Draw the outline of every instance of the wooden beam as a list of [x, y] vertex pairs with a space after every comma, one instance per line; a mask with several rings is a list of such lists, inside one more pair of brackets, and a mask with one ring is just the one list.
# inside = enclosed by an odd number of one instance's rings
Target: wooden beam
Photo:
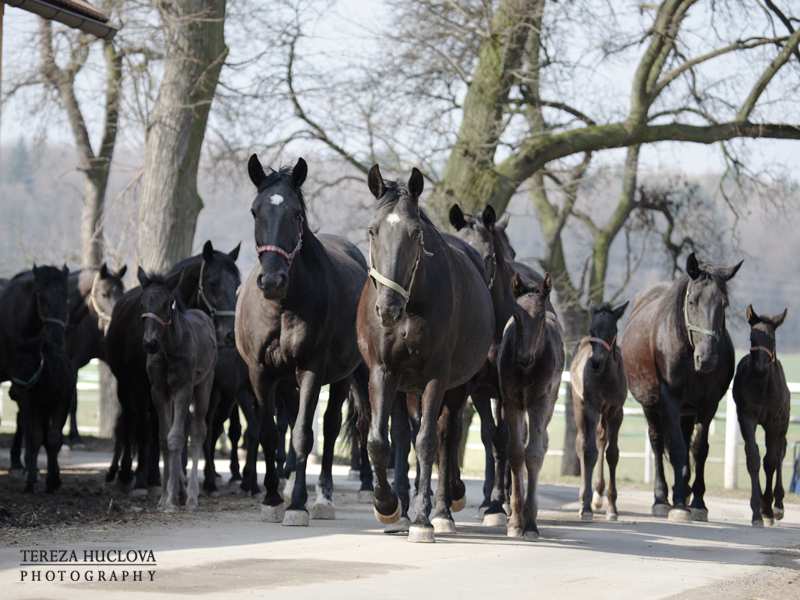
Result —
[[118, 30], [117, 27], [86, 14], [78, 12], [44, 0], [3, 0], [8, 4], [36, 14], [46, 19], [54, 20], [102, 39], [112, 39]]

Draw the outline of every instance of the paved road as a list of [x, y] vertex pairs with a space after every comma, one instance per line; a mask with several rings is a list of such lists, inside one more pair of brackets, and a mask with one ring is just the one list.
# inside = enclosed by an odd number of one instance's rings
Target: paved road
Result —
[[484, 529], [475, 518], [480, 481], [468, 481], [468, 499], [474, 502], [457, 516], [458, 534], [439, 537], [434, 545], [410, 544], [402, 537], [385, 535], [373, 519], [371, 506], [357, 503], [356, 487], [338, 471], [337, 520], [315, 521], [307, 528], [289, 528], [262, 522], [256, 500], [242, 499], [241, 509], [219, 513], [182, 514], [164, 524], [65, 531], [43, 531], [24, 541], [24, 547], [75, 549], [82, 558], [83, 549], [136, 548], [153, 549], [157, 564], [153, 583], [20, 583], [20, 544], [0, 543], [0, 596], [4, 598], [57, 598], [108, 599], [137, 596], [155, 599], [179, 594], [212, 599], [282, 597], [335, 599], [432, 597], [447, 598], [607, 598], [616, 600], [679, 597], [711, 599], [718, 598], [800, 598], [800, 504], [788, 504], [786, 519], [776, 527], [757, 530], [749, 527], [749, 508], [743, 500], [709, 498], [710, 524], [677, 524], [649, 517], [650, 493], [622, 488], [619, 499], [620, 521], [612, 524], [597, 516], [594, 523], [580, 523], [576, 517], [575, 487], [544, 485], [541, 494], [540, 539], [532, 542], [508, 540], [501, 529]]

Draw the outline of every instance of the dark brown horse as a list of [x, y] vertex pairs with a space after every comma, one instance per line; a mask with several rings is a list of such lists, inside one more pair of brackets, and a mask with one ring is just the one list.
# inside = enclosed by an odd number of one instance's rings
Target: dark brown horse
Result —
[[[629, 303], [625, 302], [615, 308], [606, 303], [592, 308], [589, 336], [583, 338], [579, 343], [570, 367], [573, 406], [577, 431], [576, 442], [576, 452], [580, 461], [581, 475], [579, 516], [584, 520], [593, 520], [593, 509], [600, 510], [603, 505], [603, 495], [605, 491], [604, 466], [603, 457], [604, 453], [609, 467], [606, 518], [614, 522], [618, 517], [617, 505], [616, 468], [619, 458], [618, 437], [623, 418], [623, 407], [627, 394], [627, 386], [622, 355], [616, 343], [618, 322]], [[591, 492], [593, 472], [599, 454], [600, 460], [600, 472], [593, 496]]]
[[[733, 386], [733, 394], [747, 459], [747, 467], [751, 480], [751, 492], [752, 526], [762, 528], [765, 520], [770, 525], [783, 518], [784, 510], [783, 500], [782, 463], [786, 453], [790, 406], [790, 394], [781, 362], [777, 357], [775, 331], [785, 320], [788, 308], [776, 316], [758, 315], [750, 304], [745, 312], [750, 326], [750, 352], [741, 359], [737, 368]], [[759, 451], [754, 434], [759, 424], [765, 431], [766, 452], [763, 460], [766, 488], [762, 494], [759, 476]]]
[[[306, 465], [313, 443], [312, 426], [321, 386], [331, 383], [328, 407], [324, 419], [324, 452], [317, 499], [312, 507], [315, 518], [334, 518], [332, 467], [333, 447], [341, 425], [341, 408], [349, 392], [351, 377], [361, 362], [353, 326], [359, 294], [366, 280], [366, 263], [357, 247], [339, 236], [315, 236], [307, 222], [306, 207], [301, 188], [307, 174], [307, 164], [301, 157], [293, 168], [266, 173], [254, 154], [248, 164], [249, 175], [258, 192], [250, 210], [254, 218], [256, 250], [260, 261], [242, 286], [236, 309], [236, 345], [249, 370], [250, 379], [262, 413], [261, 433], [267, 467], [266, 492], [262, 508], [264, 518], [271, 521], [283, 520], [284, 525], [308, 526]], [[275, 462], [277, 435], [275, 420], [276, 388], [283, 381], [299, 388], [299, 408], [291, 441], [296, 455], [296, 470], [290, 505], [283, 516], [283, 500], [278, 492], [278, 475]], [[361, 394], [366, 394], [365, 382], [360, 383]]]
[[[512, 288], [518, 305], [505, 325], [497, 359], [503, 410], [509, 433], [508, 453], [511, 470], [511, 515], [508, 520], [507, 533], [509, 537], [538, 537], [539, 533], [537, 524], [538, 506], [536, 495], [539, 474], [548, 448], [548, 428], [558, 396], [565, 359], [561, 326], [556, 315], [548, 307], [551, 288], [551, 277], [546, 273], [541, 283], [528, 283], [516, 273], [512, 280]], [[522, 483], [526, 473], [528, 481]]]
[[[728, 305], [727, 282], [736, 274], [742, 263], [727, 268], [699, 263], [693, 252], [686, 261], [686, 275], [673, 282], [656, 284], [637, 295], [621, 344], [629, 389], [644, 409], [656, 465], [652, 514], [680, 521], [707, 520], [708, 512], [703, 497], [705, 492], [704, 469], [708, 453], [709, 427], [720, 400], [728, 388], [734, 372], [734, 349], [725, 325], [725, 310]], [[668, 502], [663, 457], [667, 441], [674, 474], [672, 508]], [[689, 482], [688, 448], [690, 443], [696, 470], [692, 489], [691, 512], [686, 507]]]
[[[386, 477], [390, 456], [388, 424], [399, 391], [420, 394], [420, 428], [415, 444], [419, 466], [419, 491], [417, 495], [415, 520], [409, 529], [409, 541], [434, 542], [434, 532], [430, 521], [432, 468], [437, 456], [437, 423], [444, 405], [457, 416], [457, 406], [465, 397], [464, 386], [484, 364], [494, 333], [494, 313], [481, 259], [473, 249], [457, 238], [444, 238], [419, 207], [419, 197], [423, 190], [423, 176], [414, 168], [407, 185], [384, 180], [376, 164], [369, 172], [368, 186], [378, 203], [369, 231], [371, 284], [364, 286], [358, 308], [357, 325], [359, 347], [369, 370], [369, 395], [372, 417], [368, 446], [376, 477], [374, 512], [379, 521], [390, 524], [400, 518], [402, 508]], [[448, 472], [453, 462], [440, 460], [439, 485], [447, 486], [454, 474]], [[455, 395], [451, 404], [446, 396], [449, 392]]]

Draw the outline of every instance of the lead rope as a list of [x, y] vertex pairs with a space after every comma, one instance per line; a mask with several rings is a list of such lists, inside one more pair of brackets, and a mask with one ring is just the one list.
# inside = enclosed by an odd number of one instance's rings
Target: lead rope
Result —
[[690, 346], [694, 348], [694, 342], [692, 336], [692, 332], [704, 334], [716, 339], [718, 335], [716, 332], [694, 325], [689, 322], [688, 309], [689, 287], [689, 283], [687, 283], [686, 294], [685, 294], [683, 311], [685, 324], [687, 330], [687, 334]]
[[751, 346], [750, 351], [760, 351], [766, 353], [770, 359], [770, 363], [774, 363], [776, 359], [776, 353], [771, 350], [767, 347], [758, 345], [759, 346]]
[[45, 361], [43, 352], [40, 349], [40, 362], [37, 369], [29, 379], [25, 380], [20, 379], [12, 376], [11, 379], [14, 384], [23, 387], [31, 387], [36, 384], [39, 380], [43, 371]]

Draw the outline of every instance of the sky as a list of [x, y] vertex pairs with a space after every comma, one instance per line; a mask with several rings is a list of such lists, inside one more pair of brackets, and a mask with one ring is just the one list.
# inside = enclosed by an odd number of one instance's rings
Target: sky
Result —
[[[344, 63], [380, 52], [377, 33], [393, 18], [382, 0], [337, 0], [324, 10], [310, 10], [304, 15], [305, 25], [309, 35], [305, 41], [305, 52], [315, 60]], [[696, 144], [663, 143], [646, 146], [642, 155], [643, 170], [657, 171], [666, 170], [697, 174], [723, 171], [724, 163], [718, 147]], [[746, 143], [748, 162], [754, 170], [778, 164], [795, 173], [800, 164], [796, 141], [771, 141]], [[36, 50], [23, 47], [30, 43], [30, 34], [36, 27], [36, 16], [16, 8], [6, 7], [4, 44], [5, 54], [4, 76], [14, 69], [10, 61], [17, 50]], [[628, 97], [631, 73], [635, 64], [630, 61], [607, 66], [589, 75], [592, 85], [602, 88], [606, 97], [619, 100], [623, 109]], [[4, 109], [0, 131], [0, 142], [10, 144], [21, 138], [33, 141], [34, 132], [30, 128], [25, 96]], [[57, 114], [49, 115], [45, 134], [48, 141], [72, 143], [65, 121]], [[618, 163], [622, 161], [624, 150], [605, 151], [596, 162]], [[89, 76], [83, 84], [90, 96], [93, 81], [99, 81], [99, 73]], [[769, 115], [779, 120], [781, 114]], [[747, 64], [734, 66], [747, 69]], [[232, 47], [232, 56], [238, 50]], [[637, 6], [639, 2], [626, 2]]]

